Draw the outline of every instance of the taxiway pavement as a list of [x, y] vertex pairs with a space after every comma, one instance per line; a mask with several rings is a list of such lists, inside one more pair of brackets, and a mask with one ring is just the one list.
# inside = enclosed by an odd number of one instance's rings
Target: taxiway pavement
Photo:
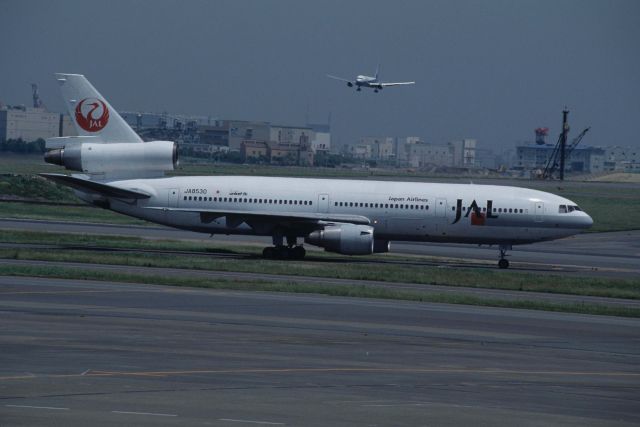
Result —
[[188, 289], [162, 286], [36, 278], [0, 277], [0, 425], [211, 425], [228, 426], [319, 425], [441, 425], [631, 425], [640, 423], [640, 320], [609, 317], [491, 308], [319, 296]]

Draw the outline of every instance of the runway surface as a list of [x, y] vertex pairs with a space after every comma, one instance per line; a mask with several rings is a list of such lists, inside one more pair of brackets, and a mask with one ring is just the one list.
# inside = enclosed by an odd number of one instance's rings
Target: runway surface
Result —
[[302, 295], [234, 292], [71, 280], [0, 277], [0, 349], [0, 425], [41, 425], [215, 425], [219, 426], [328, 425], [396, 426], [437, 425], [632, 425], [640, 423], [640, 320], [518, 310]]
[[[640, 277], [640, 230], [632, 231], [605, 233], [587, 233], [565, 239], [528, 245], [516, 246], [509, 254], [512, 269], [534, 272], [552, 272], [556, 274], [634, 278]], [[247, 244], [270, 245], [270, 239], [256, 236], [233, 236], [217, 235], [210, 237], [205, 234], [179, 230], [158, 226], [130, 226], [74, 222], [0, 219], [0, 229], [22, 230], [131, 236], [147, 238], [184, 239], [234, 244]], [[440, 257], [456, 266], [455, 260], [463, 260], [467, 264], [484, 267], [494, 267], [498, 259], [497, 248], [493, 248], [456, 244], [392, 242], [392, 253]], [[352, 257], [356, 260], [364, 258]]]

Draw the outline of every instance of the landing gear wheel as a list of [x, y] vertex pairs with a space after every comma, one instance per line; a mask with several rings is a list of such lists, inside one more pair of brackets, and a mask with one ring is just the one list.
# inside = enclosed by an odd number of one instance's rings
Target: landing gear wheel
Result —
[[500, 269], [507, 269], [509, 266], [509, 262], [508, 260], [503, 258], [499, 260], [498, 265]]
[[264, 259], [275, 259], [276, 257], [276, 248], [271, 246], [263, 249], [263, 253], [262, 254]]
[[301, 246], [297, 246], [291, 249], [291, 258], [293, 259], [300, 260], [304, 259], [304, 258], [306, 254], [306, 250]]

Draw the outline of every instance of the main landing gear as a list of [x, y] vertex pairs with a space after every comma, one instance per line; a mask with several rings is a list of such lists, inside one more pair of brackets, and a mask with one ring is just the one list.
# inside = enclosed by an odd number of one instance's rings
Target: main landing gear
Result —
[[268, 259], [275, 259], [282, 260], [287, 259], [296, 260], [300, 260], [304, 258], [306, 254], [306, 251], [303, 246], [296, 246], [292, 247], [284, 246], [271, 246], [263, 249], [263, 258]]
[[284, 260], [282, 259], [300, 260], [304, 258], [306, 254], [306, 251], [302, 245], [297, 245], [297, 237], [293, 236], [286, 236], [287, 244], [283, 245], [283, 237], [280, 233], [273, 236], [273, 246], [267, 247], [263, 249], [263, 258], [268, 259], [277, 259]]
[[506, 251], [512, 249], [511, 245], [500, 245], [499, 248], [500, 255], [500, 259], [498, 262], [498, 267], [501, 269], [507, 269], [509, 266], [509, 262], [505, 257], [507, 256]]

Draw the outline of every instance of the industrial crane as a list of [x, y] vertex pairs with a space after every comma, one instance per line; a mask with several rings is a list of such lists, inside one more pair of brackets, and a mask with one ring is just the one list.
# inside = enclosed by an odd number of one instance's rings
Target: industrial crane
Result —
[[542, 175], [542, 179], [552, 179], [557, 169], [558, 171], [560, 180], [564, 180], [565, 159], [569, 157], [572, 152], [581, 141], [585, 135], [590, 130], [590, 126], [585, 129], [567, 145], [566, 141], [568, 136], [569, 128], [567, 121], [568, 110], [563, 110], [563, 131], [559, 136], [558, 141], [546, 165]]

